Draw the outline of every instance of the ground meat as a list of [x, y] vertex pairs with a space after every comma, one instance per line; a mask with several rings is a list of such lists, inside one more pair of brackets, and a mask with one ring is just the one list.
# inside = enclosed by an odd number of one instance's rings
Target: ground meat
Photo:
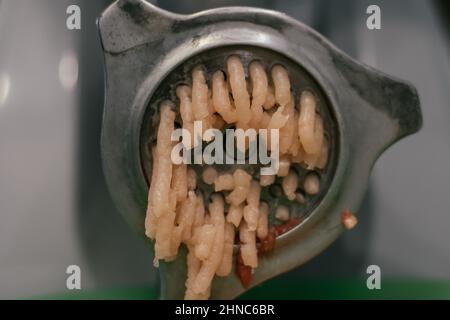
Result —
[[[268, 234], [266, 238], [260, 242], [258, 249], [258, 254], [261, 256], [266, 255], [273, 251], [275, 245], [276, 237], [290, 230], [296, 226], [301, 222], [301, 218], [292, 218], [284, 223], [280, 225], [276, 226], [271, 226], [269, 230]], [[241, 254], [239, 251], [236, 258], [236, 271], [241, 282], [244, 287], [248, 287], [250, 285], [252, 278], [252, 268], [248, 266], [244, 265]]]
[[351, 230], [352, 229], [357, 225], [358, 221], [356, 217], [351, 213], [349, 209], [344, 209], [341, 214], [341, 221], [344, 226], [347, 230]]
[[236, 271], [239, 278], [243, 286], [247, 288], [250, 284], [252, 280], [252, 268], [248, 266], [244, 265], [244, 263], [240, 252], [238, 252], [236, 259]]
[[260, 242], [260, 245], [258, 249], [258, 254], [260, 255], [264, 255], [270, 253], [274, 249], [276, 237], [276, 233], [275, 228], [271, 226], [268, 233], [267, 237]]
[[292, 229], [296, 226], [301, 222], [301, 219], [296, 217], [297, 218], [292, 218], [286, 222], [280, 225], [276, 226], [274, 226], [275, 231], [275, 235], [278, 236], [287, 232]]
[[[292, 229], [296, 226], [301, 222], [301, 218], [292, 218], [284, 223], [280, 225], [276, 226], [271, 226], [268, 233], [267, 237], [261, 241], [258, 250], [258, 254], [261, 256], [267, 255], [273, 251], [275, 245], [276, 237]], [[241, 282], [244, 287], [248, 287], [252, 280], [252, 268], [248, 266], [244, 265], [241, 254], [239, 251], [236, 258], [236, 271]]]

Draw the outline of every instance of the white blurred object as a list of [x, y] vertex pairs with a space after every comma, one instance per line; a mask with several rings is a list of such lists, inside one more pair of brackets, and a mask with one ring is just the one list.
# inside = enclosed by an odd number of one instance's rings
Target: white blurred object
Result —
[[10, 89], [10, 78], [8, 74], [7, 73], [4, 73], [0, 74], [0, 106], [1, 106], [5, 104], [9, 95]]
[[77, 85], [79, 69], [78, 59], [73, 52], [66, 52], [60, 60], [59, 65], [59, 79], [63, 88], [69, 91], [73, 89]]

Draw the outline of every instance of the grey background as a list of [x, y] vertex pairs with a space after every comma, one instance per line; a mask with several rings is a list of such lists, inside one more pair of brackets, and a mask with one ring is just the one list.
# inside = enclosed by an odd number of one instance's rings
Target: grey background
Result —
[[[132, 233], [112, 204], [103, 179], [99, 153], [99, 139], [103, 99], [103, 78], [101, 50], [94, 21], [109, 1], [5, 0], [0, 2], [0, 75], [7, 75], [10, 81], [10, 90], [5, 102], [0, 105], [0, 298], [17, 298], [65, 292], [66, 266], [76, 264], [82, 268], [82, 289], [93, 289], [148, 285], [158, 281], [149, 251], [138, 236]], [[207, 8], [228, 5], [250, 5], [280, 10], [312, 26], [328, 37], [339, 47], [357, 59], [388, 73], [410, 81], [418, 88], [423, 107], [424, 127], [421, 132], [398, 143], [380, 158], [374, 169], [364, 204], [360, 211], [360, 225], [353, 231], [346, 234], [315, 260], [282, 277], [346, 277], [364, 275], [367, 265], [378, 264], [384, 276], [450, 279], [450, 127], [449, 89], [450, 67], [448, 35], [433, 2], [419, 0], [385, 1], [278, 0], [270, 1], [184, 1], [170, 0], [157, 3], [163, 8], [181, 13], [188, 13]], [[78, 81], [72, 90], [64, 89], [58, 76], [58, 66], [62, 57], [69, 52], [76, 57], [80, 66]], [[65, 28], [66, 9], [69, 4], [78, 4], [82, 10], [82, 31], [70, 31]], [[369, 4], [378, 4], [382, 11], [382, 30], [370, 31], [365, 27], [366, 9]]]

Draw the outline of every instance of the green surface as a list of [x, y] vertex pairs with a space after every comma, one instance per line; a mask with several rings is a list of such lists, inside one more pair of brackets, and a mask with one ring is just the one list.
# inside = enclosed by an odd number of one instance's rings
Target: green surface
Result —
[[381, 290], [371, 290], [367, 289], [365, 279], [335, 280], [329, 280], [321, 279], [319, 280], [308, 280], [295, 283], [285, 280], [275, 281], [272, 283], [267, 283], [257, 287], [244, 294], [241, 298], [254, 299], [327, 299], [333, 300], [340, 299], [450, 299], [450, 281], [401, 280], [388, 280], [382, 281]]
[[[295, 281], [282, 279], [274, 279], [265, 283], [250, 290], [239, 298], [244, 299], [328, 299], [332, 300], [339, 299], [450, 299], [450, 281], [446, 280], [442, 281], [416, 280], [388, 280], [382, 281], [382, 286], [381, 290], [367, 290], [365, 279], [348, 279], [344, 280], [330, 279], [316, 279], [312, 280], [300, 279]], [[62, 299], [66, 300], [81, 299], [135, 299], [139, 300], [156, 299], [158, 295], [157, 289], [150, 287], [143, 287], [139, 288], [125, 288], [95, 291], [79, 291], [42, 297], [37, 297], [37, 299]]]

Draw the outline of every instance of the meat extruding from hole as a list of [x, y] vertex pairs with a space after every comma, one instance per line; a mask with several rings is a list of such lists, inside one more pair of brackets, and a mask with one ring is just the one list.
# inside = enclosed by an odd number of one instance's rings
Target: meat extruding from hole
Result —
[[[273, 251], [277, 237], [298, 225], [301, 219], [292, 215], [288, 207], [281, 205], [274, 208], [261, 199], [261, 193], [268, 192], [278, 197], [282, 196], [294, 203], [304, 206], [308, 195], [318, 194], [321, 188], [319, 171], [327, 166], [330, 149], [323, 122], [314, 92], [297, 87], [298, 97], [294, 94], [289, 77], [289, 73], [283, 65], [277, 63], [269, 70], [258, 60], [251, 61], [246, 69], [238, 55], [232, 55], [227, 60], [223, 70], [206, 70], [201, 64], [191, 71], [191, 85], [181, 84], [175, 88], [176, 101], [162, 101], [159, 106], [159, 123], [156, 142], [152, 147], [152, 167], [145, 224], [146, 235], [154, 240], [155, 254], [154, 263], [157, 267], [160, 259], [169, 263], [176, 258], [181, 244], [187, 247], [187, 273], [185, 299], [206, 299], [210, 296], [211, 284], [214, 276], [225, 277], [232, 273], [234, 261], [236, 271], [244, 287], [251, 283], [252, 270], [258, 267], [258, 258]], [[266, 141], [269, 151], [273, 148], [270, 138], [270, 129], [278, 129], [279, 166], [276, 174], [262, 175], [244, 166], [231, 165], [218, 168], [212, 166], [181, 163], [175, 165], [170, 157], [176, 142], [172, 139], [177, 117], [182, 119], [180, 124], [190, 135], [190, 148], [197, 146], [199, 141], [194, 134], [195, 123], [201, 123], [203, 130], [214, 128], [223, 132], [226, 128], [268, 130]], [[307, 169], [307, 175], [300, 175], [296, 167]], [[209, 186], [213, 193], [206, 191]]]

